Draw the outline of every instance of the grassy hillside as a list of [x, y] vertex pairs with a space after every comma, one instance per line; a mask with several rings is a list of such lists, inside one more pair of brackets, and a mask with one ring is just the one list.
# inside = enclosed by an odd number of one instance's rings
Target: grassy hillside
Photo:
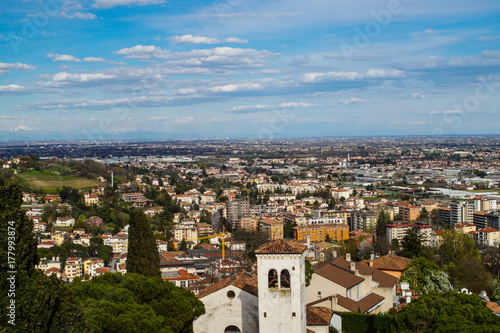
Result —
[[45, 192], [50, 193], [54, 193], [58, 189], [62, 189], [63, 186], [79, 189], [96, 186], [102, 184], [96, 180], [72, 176], [61, 176], [56, 173], [49, 171], [28, 171], [30, 172], [22, 173], [15, 176], [20, 180], [21, 183], [27, 183], [31, 188], [36, 189], [42, 188]]

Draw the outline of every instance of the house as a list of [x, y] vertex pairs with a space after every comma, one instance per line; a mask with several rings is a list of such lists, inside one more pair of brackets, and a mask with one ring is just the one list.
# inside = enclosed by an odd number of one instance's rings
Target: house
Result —
[[183, 269], [173, 272], [166, 272], [162, 273], [162, 278], [169, 281], [173, 283], [178, 287], [182, 287], [186, 288], [188, 287], [193, 283], [199, 280], [201, 278], [200, 277], [194, 274], [192, 274]]
[[308, 305], [324, 306], [336, 311], [341, 311], [369, 313], [377, 314], [383, 312], [387, 312], [393, 305], [393, 299], [396, 294], [396, 286], [397, 278], [372, 267], [351, 261], [349, 254], [346, 258], [342, 257], [338, 257], [331, 261], [323, 263], [316, 267], [310, 283], [306, 290], [306, 298]]
[[491, 228], [483, 228], [485, 229], [481, 229], [477, 230], [477, 241], [481, 244], [491, 247], [498, 247], [498, 246], [500, 242], [500, 230]]
[[120, 253], [127, 252], [128, 250], [128, 236], [122, 235], [118, 235], [118, 234], [104, 240], [104, 245], [112, 246], [113, 250], [111, 250], [115, 253]]
[[85, 218], [84, 223], [91, 226], [99, 227], [102, 227], [103, 225], [103, 219], [99, 217], [95, 216], [93, 216], [88, 219], [86, 219]]
[[152, 217], [153, 216], [158, 215], [162, 213], [163, 213], [164, 209], [163, 207], [146, 207], [148, 208], [144, 208], [144, 213], [147, 215]]
[[386, 255], [376, 259], [366, 260], [361, 262], [361, 263], [377, 269], [382, 271], [395, 277], [399, 279], [405, 270], [406, 272], [407, 266], [414, 260], [403, 257], [398, 256], [391, 254]]
[[70, 217], [58, 217], [55, 222], [54, 225], [54, 226], [59, 227], [73, 227], [75, 223], [75, 219]]
[[84, 273], [89, 275], [91, 278], [95, 276], [96, 276], [96, 269], [103, 267], [104, 267], [104, 261], [101, 259], [96, 258], [92, 258], [85, 261], [84, 264], [83, 269], [84, 267]]
[[68, 282], [72, 282], [75, 277], [81, 277], [82, 275], [82, 262], [81, 258], [75, 257], [71, 257], [66, 260], [66, 264], [64, 268], [64, 273], [66, 276], [68, 280]]
[[89, 192], [84, 192], [84, 199], [85, 205], [90, 206], [98, 204], [99, 200], [99, 198], [97, 195], [88, 193]]
[[112, 272], [110, 270], [110, 268], [106, 267], [98, 267], [97, 269], [96, 267], [95, 275], [94, 273], [93, 277], [102, 275], [103, 274]]

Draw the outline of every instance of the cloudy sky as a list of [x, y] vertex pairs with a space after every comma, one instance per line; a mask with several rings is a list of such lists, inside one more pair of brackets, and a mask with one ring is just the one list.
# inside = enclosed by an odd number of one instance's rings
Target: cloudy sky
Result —
[[500, 2], [490, 0], [309, 0], [263, 1], [259, 0], [183, 1], [154, 0], [2, 0], [0, 4], [0, 139], [101, 139], [239, 137], [248, 138], [325, 136], [500, 134]]

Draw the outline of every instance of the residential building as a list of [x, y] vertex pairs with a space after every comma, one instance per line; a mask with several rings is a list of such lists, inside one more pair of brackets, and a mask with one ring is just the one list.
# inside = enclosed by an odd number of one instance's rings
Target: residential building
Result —
[[411, 205], [401, 205], [403, 206], [399, 206], [399, 214], [402, 221], [407, 222], [413, 222], [417, 220], [419, 218], [421, 209], [420, 207]]
[[496, 210], [497, 206], [497, 201], [494, 199], [475, 199], [474, 202], [474, 211], [478, 211], [487, 212]]
[[59, 227], [73, 227], [75, 223], [75, 219], [70, 217], [58, 217], [55, 222], [54, 225], [54, 226]]
[[85, 219], [84, 222], [85, 224], [97, 227], [102, 227], [104, 223], [102, 218], [95, 216], [93, 216], [88, 219]]
[[99, 198], [97, 195], [88, 193], [89, 192], [84, 192], [84, 199], [85, 205], [90, 206], [98, 204], [99, 200]]
[[123, 235], [123, 236], [117, 234], [104, 240], [104, 245], [112, 246], [114, 254], [115, 253], [123, 253], [128, 251], [128, 237]]
[[283, 239], [283, 222], [276, 221], [271, 219], [264, 218], [258, 221], [258, 230], [261, 232], [265, 233], [268, 237], [269, 240], [274, 240]]
[[293, 236], [295, 240], [303, 241], [308, 239], [313, 242], [324, 242], [328, 235], [331, 241], [343, 241], [349, 239], [349, 228], [347, 224], [327, 224], [325, 225], [307, 225], [297, 226], [293, 228]]
[[239, 220], [242, 216], [246, 216], [249, 215], [249, 211], [250, 207], [249, 201], [245, 200], [232, 200], [234, 201], [229, 201], [226, 206], [226, 214], [228, 222], [234, 227], [232, 228], [236, 228]]
[[350, 226], [350, 230], [363, 230], [371, 232], [374, 232], [377, 224], [377, 215], [373, 212], [356, 211], [351, 215]]
[[500, 230], [491, 228], [487, 228], [483, 229], [478, 229], [477, 232], [477, 240], [480, 244], [491, 247], [498, 247], [500, 243]]
[[397, 239], [401, 245], [401, 243], [408, 230], [409, 229], [415, 227], [419, 228], [424, 240], [422, 244], [425, 246], [431, 246], [431, 241], [430, 243], [431, 237], [432, 228], [430, 225], [414, 224], [387, 224], [386, 227], [386, 233], [388, 242], [391, 243], [393, 239]]
[[347, 258], [339, 257], [331, 261], [320, 264], [316, 266], [309, 285], [306, 290], [306, 300], [308, 305], [321, 306], [327, 307], [335, 311], [357, 312], [377, 314], [383, 312], [387, 312], [390, 308], [394, 307], [393, 299], [396, 294], [396, 286], [397, 278], [368, 265], [351, 261], [349, 255]]
[[82, 275], [82, 262], [81, 258], [73, 257], [71, 257], [66, 260], [66, 263], [64, 269], [64, 273], [66, 276], [69, 282], [72, 282], [75, 277], [81, 277]]
[[473, 204], [466, 201], [456, 201], [450, 203], [450, 219], [449, 226], [453, 226], [458, 223], [473, 223]]
[[174, 227], [173, 231], [174, 235], [174, 238], [180, 241], [184, 240], [188, 241], [192, 241], [196, 243], [198, 243], [198, 228], [194, 225], [189, 225], [179, 224]]

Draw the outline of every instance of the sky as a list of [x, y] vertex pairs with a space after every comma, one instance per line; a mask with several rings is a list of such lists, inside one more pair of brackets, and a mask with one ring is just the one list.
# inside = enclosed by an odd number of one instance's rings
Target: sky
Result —
[[491, 0], [309, 0], [263, 1], [259, 0], [183, 1], [153, 0], [1, 0], [0, 5], [0, 140], [105, 139], [244, 138], [486, 134], [500, 134], [500, 2]]

